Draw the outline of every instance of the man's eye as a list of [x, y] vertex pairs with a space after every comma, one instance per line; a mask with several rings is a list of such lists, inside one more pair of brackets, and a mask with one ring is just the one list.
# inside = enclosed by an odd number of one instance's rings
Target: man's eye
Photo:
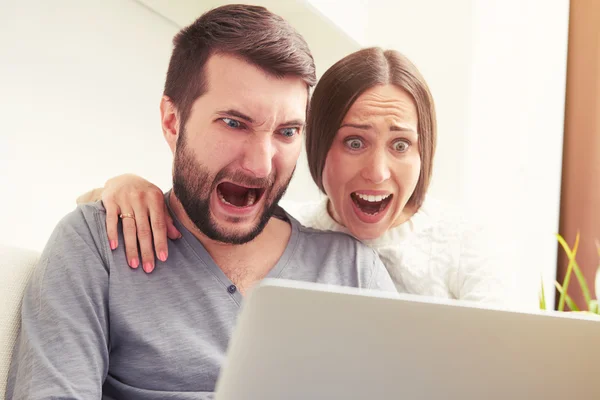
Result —
[[292, 137], [298, 133], [298, 128], [294, 127], [289, 127], [291, 128], [284, 128], [280, 130], [280, 132], [283, 136], [288, 137]]
[[239, 121], [229, 118], [222, 118], [221, 120], [230, 127], [236, 129], [241, 127], [241, 123]]

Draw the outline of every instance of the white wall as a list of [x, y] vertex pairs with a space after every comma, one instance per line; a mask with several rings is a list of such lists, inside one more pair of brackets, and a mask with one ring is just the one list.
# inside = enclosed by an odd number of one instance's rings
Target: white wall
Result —
[[[369, 0], [350, 0], [340, 3], [340, 0], [306, 0], [307, 4], [315, 8], [322, 16], [330, 21], [330, 23], [337, 27], [344, 32], [354, 40], [362, 47], [366, 46], [368, 42], [368, 28], [370, 25], [369, 12], [374, 3]], [[321, 73], [325, 71], [325, 70], [319, 72]]]
[[517, 273], [516, 287], [520, 293], [524, 293], [528, 285], [538, 290], [542, 274], [549, 304], [553, 304], [557, 259], [557, 242], [554, 234], [558, 232], [559, 222], [565, 99], [569, 4], [568, 0], [489, 0], [484, 2], [474, 1], [472, 74], [470, 87], [469, 126], [466, 143], [464, 199], [465, 208], [484, 221], [496, 227], [499, 234], [498, 244], [511, 254], [509, 268], [515, 268]]
[[171, 48], [171, 40], [178, 28], [133, 1], [123, 0], [100, 0], [83, 2], [78, 0], [20, 0], [1, 7], [0, 86], [2, 90], [0, 147], [2, 154], [0, 165], [0, 185], [3, 189], [0, 207], [0, 242], [40, 250], [58, 220], [74, 208], [76, 196], [94, 187], [101, 186], [108, 177], [128, 171], [137, 172], [168, 188], [170, 177], [171, 154], [162, 137], [158, 108]]

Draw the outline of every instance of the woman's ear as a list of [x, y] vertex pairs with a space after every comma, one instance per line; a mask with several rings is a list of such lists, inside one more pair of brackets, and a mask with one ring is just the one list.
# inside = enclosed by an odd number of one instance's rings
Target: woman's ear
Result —
[[177, 110], [170, 98], [166, 96], [162, 96], [160, 104], [161, 119], [161, 123], [163, 134], [167, 142], [173, 153], [175, 153], [176, 145], [179, 134], [180, 126]]

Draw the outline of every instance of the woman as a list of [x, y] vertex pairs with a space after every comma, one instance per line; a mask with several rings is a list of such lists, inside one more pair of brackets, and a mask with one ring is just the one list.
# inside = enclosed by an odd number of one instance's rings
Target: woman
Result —
[[[434, 104], [428, 86], [415, 66], [406, 57], [395, 51], [369, 47], [349, 55], [332, 66], [322, 77], [314, 90], [306, 130], [306, 146], [310, 172], [316, 184], [327, 197], [324, 201], [314, 204], [281, 204], [287, 211], [305, 225], [318, 229], [344, 231], [363, 241], [376, 250], [393, 278], [399, 291], [437, 297], [506, 304], [509, 300], [508, 275], [495, 260], [490, 242], [440, 203], [426, 196], [431, 176], [436, 140], [436, 124]], [[118, 215], [121, 208], [133, 209], [136, 215], [139, 242], [142, 254], [152, 254], [153, 240], [158, 258], [164, 258], [167, 250], [166, 237], [176, 239], [179, 235], [165, 209], [161, 189], [139, 177], [127, 175], [108, 180], [104, 191], [97, 190], [79, 199], [80, 202], [102, 198], [106, 208], [109, 239], [116, 244]], [[137, 255], [135, 233], [125, 238], [127, 247]]]

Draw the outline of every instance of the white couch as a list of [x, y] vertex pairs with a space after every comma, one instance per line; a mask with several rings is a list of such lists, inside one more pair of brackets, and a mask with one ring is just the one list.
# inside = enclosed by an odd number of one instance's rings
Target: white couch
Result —
[[40, 254], [33, 251], [0, 245], [0, 400], [5, 399], [6, 381], [9, 367], [15, 341], [17, 335], [20, 327], [20, 311], [24, 289], [39, 258]]

